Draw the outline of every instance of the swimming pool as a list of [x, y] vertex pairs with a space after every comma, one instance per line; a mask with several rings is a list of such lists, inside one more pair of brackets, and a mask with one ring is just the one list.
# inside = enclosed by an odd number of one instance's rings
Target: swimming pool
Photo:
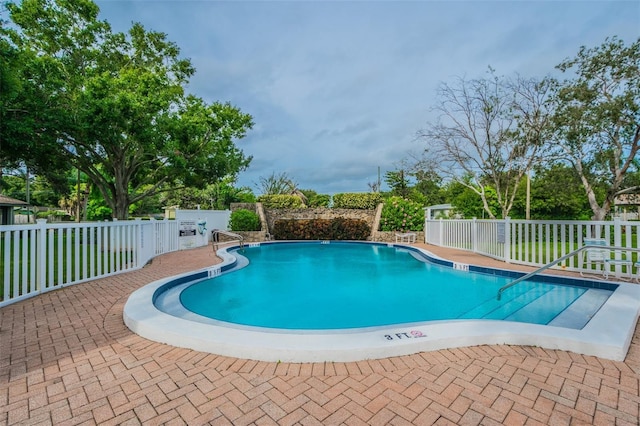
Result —
[[572, 328], [582, 328], [615, 289], [615, 285], [604, 283], [598, 289], [549, 283], [526, 282], [509, 290], [500, 302], [495, 299], [498, 290], [513, 279], [509, 276], [473, 274], [430, 262], [418, 252], [381, 245], [334, 242], [330, 244], [306, 243], [264, 245], [232, 251], [247, 267], [190, 285], [179, 292], [179, 301], [187, 310], [206, 317], [237, 324], [281, 329], [341, 329], [380, 326], [428, 321], [460, 319], [496, 319], [545, 324], [550, 323], [570, 305], [584, 297], [589, 297], [591, 304], [584, 304], [582, 320], [572, 324]]
[[[237, 249], [219, 251], [225, 262], [212, 268], [153, 283], [133, 293], [125, 307], [125, 323], [136, 333], [153, 340], [230, 356], [275, 361], [345, 361], [392, 356], [450, 347], [492, 343], [528, 344], [575, 351], [615, 359], [624, 359], [637, 318], [639, 302], [638, 286], [543, 276], [544, 284], [523, 283], [511, 289], [499, 304], [495, 298], [498, 288], [521, 274], [512, 272], [454, 264], [422, 250], [398, 244], [350, 243], [257, 243], [237, 254]], [[349, 273], [362, 279], [340, 280], [339, 258], [348, 258], [357, 271]], [[309, 288], [304, 287], [301, 297], [288, 292], [292, 288], [299, 290], [303, 281], [324, 290], [309, 296]], [[381, 292], [388, 285], [377, 280], [386, 273], [395, 284], [390, 292]], [[292, 266], [315, 262], [321, 269], [312, 273], [306, 266], [293, 272]], [[267, 267], [242, 268], [246, 257], [253, 263], [266, 262]], [[324, 258], [325, 252], [342, 253], [336, 258]], [[434, 287], [436, 292], [422, 293], [425, 287]], [[389, 317], [388, 312], [403, 314]], [[180, 299], [190, 308], [185, 310]], [[423, 278], [439, 276], [437, 280]], [[209, 292], [204, 298], [201, 291]]]

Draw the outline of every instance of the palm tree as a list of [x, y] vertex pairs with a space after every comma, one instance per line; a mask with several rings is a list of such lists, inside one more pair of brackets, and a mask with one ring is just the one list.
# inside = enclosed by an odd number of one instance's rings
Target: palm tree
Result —
[[302, 202], [304, 206], [308, 206], [308, 199], [300, 190], [297, 183], [284, 172], [277, 174], [274, 171], [269, 177], [260, 177], [259, 188], [264, 195], [273, 195], [278, 194], [291, 195], [299, 198]]

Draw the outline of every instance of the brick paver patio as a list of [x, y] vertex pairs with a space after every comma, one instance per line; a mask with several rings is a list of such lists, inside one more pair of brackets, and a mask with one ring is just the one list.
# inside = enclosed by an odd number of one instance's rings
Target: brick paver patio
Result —
[[[217, 261], [210, 247], [163, 255], [141, 270], [61, 289], [0, 309], [0, 425], [33, 424], [168, 424], [289, 425], [293, 424], [400, 425], [404, 424], [473, 425], [573, 425], [578, 424], [639, 425], [640, 332], [637, 328], [625, 362], [616, 362], [572, 353], [519, 346], [481, 346], [431, 352], [379, 360], [345, 363], [288, 364], [260, 362], [224, 357], [153, 343], [132, 333], [123, 325], [122, 310], [129, 293], [156, 279], [206, 266]], [[432, 251], [454, 260], [490, 264], [496, 262], [472, 254], [427, 247]]]

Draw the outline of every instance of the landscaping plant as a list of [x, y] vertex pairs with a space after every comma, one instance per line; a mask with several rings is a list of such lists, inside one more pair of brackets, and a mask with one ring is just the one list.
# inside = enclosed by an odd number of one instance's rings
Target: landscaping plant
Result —
[[245, 209], [239, 209], [232, 212], [231, 214], [229, 226], [232, 231], [261, 231], [261, 224], [259, 216], [255, 212]]
[[380, 228], [381, 231], [397, 231], [401, 232], [414, 231], [423, 231], [425, 218], [423, 206], [418, 203], [408, 200], [395, 196], [397, 197], [391, 197], [385, 201], [382, 212]]

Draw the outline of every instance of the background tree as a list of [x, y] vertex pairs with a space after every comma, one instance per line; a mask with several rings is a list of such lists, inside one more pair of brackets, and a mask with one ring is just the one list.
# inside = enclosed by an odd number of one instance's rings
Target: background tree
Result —
[[[42, 176], [27, 173], [25, 167], [13, 169], [6, 169], [0, 179], [0, 192], [9, 197], [25, 201], [29, 200], [30, 204], [34, 206], [50, 207], [57, 208], [61, 198], [67, 195], [69, 187], [63, 186], [53, 186], [48, 179]], [[27, 194], [27, 178], [29, 181], [29, 194]]]
[[52, 186], [48, 180], [38, 175], [31, 177], [30, 192], [30, 203], [35, 206], [52, 207], [56, 207], [61, 194]]
[[415, 174], [416, 183], [413, 189], [424, 197], [423, 201], [423, 205], [427, 206], [432, 205], [442, 204], [446, 202], [446, 196], [443, 187], [443, 181], [441, 176], [440, 176], [432, 170], [417, 170]]
[[[108, 206], [99, 190], [95, 186], [91, 186], [89, 193], [85, 195], [85, 203], [86, 207], [83, 216], [85, 220], [96, 221], [103, 221], [113, 217], [112, 209]], [[135, 204], [130, 207], [134, 208], [139, 207]], [[143, 200], [147, 201], [154, 198], [152, 197]]]
[[259, 177], [259, 181], [257, 185], [258, 192], [263, 195], [289, 194], [293, 188], [297, 187], [297, 183], [292, 178], [288, 176], [286, 172], [277, 173], [273, 172], [268, 177]]
[[235, 187], [235, 179], [229, 176], [213, 184], [208, 184], [202, 189], [198, 189], [194, 187], [188, 187], [174, 191], [163, 193], [160, 197], [160, 204], [163, 206], [177, 206], [182, 209], [195, 209], [199, 207], [203, 209], [223, 210], [229, 209], [231, 203], [240, 202], [255, 202], [255, 196], [248, 187]]
[[256, 201], [256, 197], [255, 196], [249, 187], [235, 187], [236, 182], [234, 178], [230, 177], [227, 177], [219, 182], [209, 185], [203, 190], [205, 199], [211, 200], [210, 209], [219, 210], [229, 209], [231, 203], [252, 203]]
[[[588, 220], [591, 215], [591, 210], [579, 178], [572, 167], [561, 163], [557, 163], [546, 167], [537, 166], [534, 170], [531, 185], [531, 218], [537, 220]], [[526, 189], [521, 187], [515, 200], [512, 214], [512, 218], [525, 218]], [[597, 193], [604, 193], [601, 186], [597, 189]]]
[[262, 195], [292, 195], [300, 199], [303, 205], [308, 206], [308, 200], [304, 192], [299, 189], [298, 184], [294, 179], [288, 176], [286, 172], [283, 172], [279, 174], [273, 173], [267, 177], [260, 177], [259, 180], [258, 188]]
[[58, 202], [59, 207], [63, 209], [69, 216], [74, 217], [76, 221], [97, 220], [102, 220], [112, 216], [95, 218], [93, 214], [90, 214], [88, 207], [95, 208], [99, 206], [105, 206], [105, 202], [99, 193], [92, 184], [87, 174], [76, 172], [67, 172], [67, 190]]
[[[466, 184], [461, 182], [461, 180], [451, 180], [445, 185], [444, 190], [447, 199], [453, 206], [455, 212], [465, 218], [485, 218], [489, 215], [484, 207], [485, 203], [479, 195], [477, 191], [473, 190], [468, 182]], [[495, 192], [492, 188], [488, 187], [484, 189], [486, 203], [494, 216], [498, 214], [500, 207]], [[470, 180], [472, 178], [466, 177]]]
[[[640, 147], [640, 39], [628, 46], [615, 37], [605, 41], [601, 46], [589, 49], [583, 46], [575, 58], [565, 60], [557, 68], [564, 72], [570, 72], [573, 77], [559, 83], [553, 97], [555, 109], [554, 122], [556, 129], [556, 139], [551, 148], [556, 155], [570, 163], [578, 174], [593, 213], [592, 220], [603, 220], [612, 207], [615, 197], [623, 188], [625, 175], [634, 169], [634, 160]], [[603, 196], [599, 197], [596, 190], [597, 182], [602, 182], [607, 186]]]
[[[425, 150], [426, 160], [440, 175], [456, 180], [478, 194], [487, 215], [492, 218], [497, 217], [489, 202], [489, 197], [495, 195], [500, 209], [499, 214], [505, 218], [511, 209], [519, 185], [524, 175], [538, 159], [541, 129], [531, 129], [529, 124], [523, 117], [531, 118], [531, 122], [541, 126], [544, 113], [538, 109], [544, 104], [538, 101], [545, 95], [537, 95], [535, 90], [546, 90], [547, 86], [523, 79], [508, 80], [496, 76], [491, 69], [488, 78], [468, 80], [460, 78], [452, 85], [442, 83], [437, 94], [439, 102], [433, 109], [441, 114], [437, 122], [429, 124], [426, 129], [419, 132], [419, 136], [425, 139], [427, 146]], [[417, 169], [431, 170], [418, 164]], [[491, 194], [487, 193], [487, 188], [493, 188]]]
[[407, 198], [411, 190], [411, 184], [409, 180], [410, 175], [403, 169], [392, 171], [387, 171], [384, 176], [384, 182], [389, 186], [392, 195], [399, 196], [403, 198]]
[[426, 161], [416, 161], [416, 157], [412, 155], [409, 159], [402, 159], [400, 168], [393, 171], [386, 172], [383, 179], [390, 189], [389, 193], [383, 194], [385, 197], [398, 196], [415, 202], [424, 206], [445, 203], [445, 197], [442, 187], [442, 177], [435, 171], [435, 167], [426, 167]]

